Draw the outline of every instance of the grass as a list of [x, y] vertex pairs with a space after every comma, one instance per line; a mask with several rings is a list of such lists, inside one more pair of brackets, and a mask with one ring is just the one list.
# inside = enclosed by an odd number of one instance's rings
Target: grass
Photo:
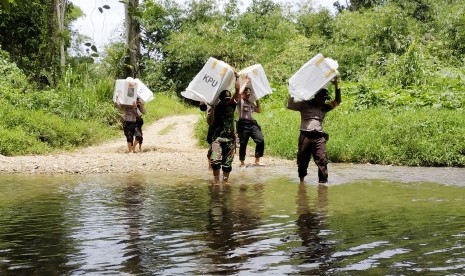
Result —
[[[464, 111], [460, 109], [454, 110], [427, 108], [417, 109], [408, 109], [404, 108], [390, 109], [379, 107], [359, 111], [351, 110], [346, 106], [342, 106], [327, 114], [324, 125], [324, 130], [331, 136], [327, 144], [328, 158], [333, 162], [346, 162], [401, 165], [414, 166], [450, 166], [465, 167], [465, 134]], [[266, 153], [288, 159], [294, 159], [296, 156], [300, 122], [300, 116], [298, 112], [291, 111], [282, 107], [272, 109], [267, 112], [255, 117], [262, 127], [266, 141]]]
[[[113, 108], [109, 111], [98, 116], [83, 119], [66, 117], [57, 115], [46, 109], [31, 109], [21, 105], [14, 106], [9, 102], [0, 100], [2, 107], [0, 111], [0, 154], [7, 156], [28, 155], [43, 154], [70, 150], [81, 147], [97, 144], [117, 136], [122, 132], [122, 127], [116, 115], [116, 120], [111, 118], [115, 117]], [[179, 101], [179, 99], [168, 94], [161, 93], [156, 95], [156, 99], [146, 105], [147, 113], [144, 117], [146, 123], [150, 123], [165, 116], [176, 114], [192, 113], [194, 109]], [[111, 98], [106, 101], [106, 104], [111, 106]], [[105, 104], [105, 102], [98, 104], [100, 105]]]
[[159, 132], [160, 135], [165, 135], [169, 133], [169, 132], [173, 130], [173, 129], [176, 125], [176, 123], [172, 123], [161, 130]]

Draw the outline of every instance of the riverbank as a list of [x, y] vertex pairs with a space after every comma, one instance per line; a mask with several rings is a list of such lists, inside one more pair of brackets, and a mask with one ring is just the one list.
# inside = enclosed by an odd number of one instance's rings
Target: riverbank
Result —
[[[70, 152], [65, 152], [58, 154], [8, 157], [0, 155], [0, 174], [44, 174], [48, 175], [63, 174], [97, 174], [162, 171], [207, 171], [206, 149], [199, 147], [194, 137], [194, 127], [200, 115], [180, 115], [166, 117], [156, 121], [150, 125], [144, 126], [144, 140], [142, 152], [128, 153], [125, 139], [122, 133], [120, 137], [111, 141], [98, 145], [84, 148]], [[267, 166], [295, 166], [295, 161], [264, 156], [263, 161]], [[252, 162], [254, 157], [248, 156], [246, 161]], [[239, 166], [239, 159], [235, 157], [235, 165]], [[248, 153], [254, 153], [250, 149]]]

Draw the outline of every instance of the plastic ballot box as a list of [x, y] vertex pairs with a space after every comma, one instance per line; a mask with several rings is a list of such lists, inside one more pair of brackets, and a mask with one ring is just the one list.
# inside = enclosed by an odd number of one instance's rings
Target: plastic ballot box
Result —
[[122, 105], [132, 105], [137, 100], [137, 96], [138, 82], [131, 78], [126, 78], [128, 79], [117, 79], [115, 82], [115, 86], [113, 98], [113, 101], [118, 103]]
[[267, 95], [272, 93], [272, 88], [271, 88], [262, 65], [259, 64], [255, 64], [244, 69], [237, 73], [240, 75], [239, 81], [241, 88], [243, 84], [244, 84], [246, 80], [245, 76], [248, 76], [250, 80], [249, 85], [250, 83], [252, 92], [249, 101], [254, 102], [259, 99]]
[[154, 99], [154, 95], [153, 93], [141, 80], [136, 78], [135, 80], [137, 83], [137, 96], [145, 103], [152, 101]]
[[139, 79], [134, 79], [130, 77], [124, 79], [117, 79], [115, 82], [115, 88], [113, 97], [113, 101], [116, 102], [116, 97], [118, 97], [118, 103], [124, 105], [132, 105], [137, 99], [137, 98], [141, 99], [145, 103], [146, 103], [154, 99], [154, 95], [152, 91]]
[[330, 58], [326, 58], [320, 53], [319, 53], [302, 66], [289, 80], [289, 94], [297, 101], [309, 100], [313, 98], [316, 93], [322, 88], [327, 87], [330, 82], [339, 74], [338, 70], [338, 63], [334, 60]]
[[231, 66], [220, 60], [210, 57], [202, 69], [189, 84], [185, 91], [181, 92], [181, 95], [192, 100], [204, 102], [210, 105], [217, 105], [219, 93], [224, 90], [231, 90], [235, 80], [234, 72]]

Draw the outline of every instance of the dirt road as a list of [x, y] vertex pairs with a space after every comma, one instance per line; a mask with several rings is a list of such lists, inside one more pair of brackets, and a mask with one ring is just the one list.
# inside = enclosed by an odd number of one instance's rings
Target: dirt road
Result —
[[[159, 120], [150, 125], [143, 125], [144, 141], [141, 153], [126, 153], [127, 149], [126, 142], [123, 134], [118, 138], [103, 144], [85, 148], [70, 152], [49, 155], [31, 156], [5, 157], [0, 155], [0, 173], [9, 174], [96, 174], [158, 171], [162, 170], [171, 171], [207, 171], [206, 149], [198, 147], [194, 135], [194, 126], [199, 117], [198, 115], [181, 115], [167, 117]], [[281, 165], [295, 166], [293, 161], [276, 159], [266, 156], [262, 159], [268, 166]], [[240, 162], [236, 155], [234, 163], [236, 168]], [[248, 156], [246, 161], [253, 162], [253, 156]], [[248, 149], [248, 155], [253, 153], [253, 149]]]

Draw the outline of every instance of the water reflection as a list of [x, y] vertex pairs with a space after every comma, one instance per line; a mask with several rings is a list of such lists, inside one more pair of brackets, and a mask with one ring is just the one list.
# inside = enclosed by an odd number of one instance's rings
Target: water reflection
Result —
[[75, 243], [69, 237], [69, 227], [72, 222], [65, 216], [66, 204], [65, 196], [58, 192], [41, 190], [40, 186], [49, 187], [49, 183], [41, 181], [32, 186], [16, 187], [15, 182], [6, 181], [4, 185], [0, 184], [0, 227], [0, 275], [57, 275], [58, 271], [67, 272], [76, 267], [66, 265], [69, 261], [67, 257], [75, 252]]
[[208, 236], [209, 242], [209, 247], [213, 250], [209, 257], [216, 266], [212, 272], [231, 275], [239, 272], [240, 264], [244, 262], [254, 255], [244, 252], [248, 245], [252, 244], [259, 239], [255, 233], [255, 229], [259, 228], [261, 216], [261, 208], [263, 205], [263, 185], [259, 184], [253, 185], [241, 184], [234, 189], [231, 185], [219, 186], [209, 185], [210, 203], [208, 213], [208, 222], [207, 229], [211, 235]]
[[[325, 275], [331, 266], [330, 262], [331, 250], [330, 245], [326, 239], [327, 232], [325, 222], [326, 215], [328, 204], [328, 187], [325, 185], [318, 185], [316, 199], [311, 202], [315, 202], [314, 206], [311, 206], [309, 196], [307, 192], [308, 186], [304, 184], [299, 184], [296, 200], [297, 206], [297, 232], [302, 241], [302, 249], [298, 250], [296, 254], [302, 261], [302, 264], [311, 264], [316, 270], [311, 272], [321, 275]], [[304, 272], [309, 274], [309, 271]]]
[[[209, 191], [210, 199], [208, 213], [208, 223], [206, 227], [210, 235], [206, 236], [209, 238], [208, 245], [213, 251], [206, 256], [211, 259], [212, 263], [221, 265], [229, 262], [229, 250], [234, 247], [234, 242], [233, 238], [234, 230], [234, 220], [232, 214], [231, 190], [232, 190], [230, 185], [221, 186], [217, 185], [209, 185]], [[234, 271], [234, 267], [230, 267], [229, 269]]]
[[122, 264], [124, 267], [123, 271], [133, 274], [139, 274], [143, 272], [142, 265], [142, 259], [144, 251], [141, 247], [143, 222], [144, 220], [143, 214], [144, 202], [144, 194], [143, 196], [144, 189], [140, 175], [139, 177], [129, 176], [126, 181], [126, 185], [123, 191], [123, 205], [124, 209], [127, 214], [125, 215], [127, 222], [127, 239], [121, 242], [125, 244], [124, 252], [125, 251], [124, 255], [127, 259]]

